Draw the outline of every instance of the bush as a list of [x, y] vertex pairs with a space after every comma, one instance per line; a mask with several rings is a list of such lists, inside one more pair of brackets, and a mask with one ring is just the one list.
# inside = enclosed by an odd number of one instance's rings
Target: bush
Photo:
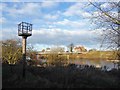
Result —
[[66, 56], [62, 55], [54, 54], [50, 54], [48, 57], [48, 61], [49, 65], [58, 66], [63, 66], [68, 63], [67, 62]]
[[51, 88], [118, 88], [120, 83], [120, 79], [119, 74], [120, 76], [120, 71], [118, 70], [113, 70], [104, 72], [104, 71], [96, 69], [91, 69], [91, 67], [83, 68], [82, 69], [78, 68], [73, 64], [65, 67], [63, 66], [50, 67], [52, 66], [46, 67], [40, 67], [26, 66], [26, 78], [22, 78], [22, 65], [15, 65], [13, 68], [13, 72], [10, 72], [10, 66], [8, 65], [3, 65], [3, 69], [2, 67], [3, 73], [3, 88], [7, 88], [7, 87], [11, 88], [15, 87], [14, 88], [49, 88], [53, 87]]

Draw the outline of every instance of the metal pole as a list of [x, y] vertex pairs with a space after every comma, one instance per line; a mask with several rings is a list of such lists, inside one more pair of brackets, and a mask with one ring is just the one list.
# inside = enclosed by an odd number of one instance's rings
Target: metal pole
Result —
[[23, 78], [25, 78], [25, 74], [26, 66], [25, 68], [26, 64], [26, 41], [27, 37], [23, 36], [22, 39], [22, 49], [23, 61]]

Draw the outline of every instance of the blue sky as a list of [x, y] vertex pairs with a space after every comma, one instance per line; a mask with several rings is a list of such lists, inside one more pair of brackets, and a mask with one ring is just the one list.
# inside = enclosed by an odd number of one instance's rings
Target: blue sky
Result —
[[[100, 29], [95, 29], [96, 25], [90, 21], [91, 14], [94, 14], [95, 16], [96, 9], [92, 6], [91, 5], [86, 7], [86, 4], [87, 6], [88, 2], [55, 2], [49, 1], [51, 2], [1, 2], [0, 5], [1, 6], [0, 11], [2, 13], [0, 16], [1, 20], [0, 21], [0, 25], [2, 25], [2, 29], [1, 27], [2, 33], [2, 40], [11, 39], [15, 39], [22, 38], [17, 35], [17, 24], [21, 23], [23, 21], [34, 24], [33, 25], [33, 29], [32, 33], [33, 35], [27, 39], [28, 46], [30, 44], [34, 46], [34, 49], [39, 51], [45, 48], [54, 46], [55, 45], [63, 46], [64, 47], [70, 44], [71, 43], [78, 46], [80, 45], [84, 46], [88, 49], [93, 49], [91, 48], [99, 49], [101, 41], [97, 39], [101, 39], [102, 28]], [[103, 5], [105, 4], [104, 2]], [[17, 0], [13, 0], [15, 1]]]

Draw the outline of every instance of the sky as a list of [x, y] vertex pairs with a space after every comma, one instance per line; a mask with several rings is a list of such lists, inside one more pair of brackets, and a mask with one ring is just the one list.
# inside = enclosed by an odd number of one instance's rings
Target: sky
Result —
[[[33, 24], [32, 36], [27, 38], [27, 45], [31, 45], [33, 46], [35, 50], [39, 51], [45, 48], [50, 47], [58, 46], [65, 47], [72, 43], [76, 46], [83, 46], [89, 50], [90, 49], [100, 49], [101, 42], [102, 28], [98, 29], [96, 29], [96, 27], [97, 25], [90, 20], [92, 19], [90, 19], [92, 15], [97, 15], [96, 7], [95, 9], [92, 5], [88, 5], [88, 2], [62, 2], [48, 1], [46, 2], [42, 0], [41, 2], [20, 2], [20, 0], [9, 0], [9, 2], [6, 0], [3, 1], [5, 2], [1, 2], [0, 5], [0, 12], [2, 12], [0, 15], [0, 25], [2, 26], [0, 29], [2, 32], [0, 36], [1, 36], [0, 40], [15, 39], [20, 39], [23, 37], [18, 36], [18, 27], [17, 25], [22, 22], [27, 22]], [[102, 7], [105, 8], [107, 8], [107, 4], [105, 3], [103, 3]]]

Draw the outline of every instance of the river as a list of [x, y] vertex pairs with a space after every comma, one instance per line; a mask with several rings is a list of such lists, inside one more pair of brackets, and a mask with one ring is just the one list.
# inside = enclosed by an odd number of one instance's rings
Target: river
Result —
[[86, 65], [86, 64], [90, 66], [91, 65], [93, 65], [98, 68], [104, 68], [102, 67], [106, 66], [108, 71], [112, 69], [112, 68], [116, 68], [117, 70], [117, 62], [119, 62], [119, 60], [110, 60], [112, 61], [108, 60], [98, 60], [84, 59], [78, 59], [76, 60], [70, 60], [70, 63], [73, 63], [77, 65]]

